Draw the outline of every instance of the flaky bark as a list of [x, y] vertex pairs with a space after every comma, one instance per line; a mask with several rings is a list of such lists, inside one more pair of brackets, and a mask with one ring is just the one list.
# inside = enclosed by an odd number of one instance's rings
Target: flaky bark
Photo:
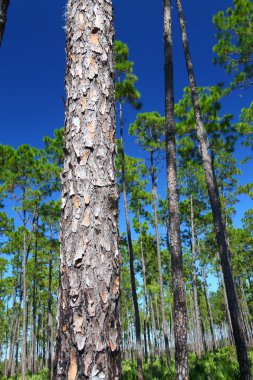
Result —
[[167, 167], [168, 195], [170, 220], [169, 227], [169, 234], [171, 258], [172, 278], [172, 285], [174, 301], [174, 322], [175, 347], [176, 377], [177, 380], [188, 380], [187, 335], [187, 319], [185, 297], [184, 290], [183, 269], [181, 243], [180, 230], [180, 223], [179, 200], [176, 160], [175, 126], [174, 113], [174, 94], [173, 71], [172, 46], [172, 31], [171, 8], [171, 0], [164, 0], [164, 43], [165, 61], [164, 65], [165, 79], [165, 108], [166, 130], [166, 145]]
[[0, 46], [1, 46], [3, 38], [3, 36], [7, 19], [7, 12], [9, 5], [10, 0], [0, 0]]
[[222, 210], [219, 192], [212, 164], [211, 157], [208, 148], [208, 140], [207, 133], [204, 126], [199, 103], [198, 95], [193, 66], [190, 54], [189, 45], [186, 31], [186, 27], [183, 13], [181, 0], [177, 0], [177, 5], [186, 62], [194, 112], [195, 116], [197, 135], [199, 142], [203, 168], [205, 172], [206, 180], [212, 211], [217, 243], [218, 244], [220, 257], [226, 290], [234, 337], [240, 369], [241, 380], [250, 380], [250, 365], [247, 350], [245, 333], [243, 327], [242, 315], [241, 314], [235, 285], [230, 260], [230, 253], [226, 237], [226, 229], [222, 217]]
[[115, 113], [113, 59], [113, 24], [112, 5], [110, 0], [69, 0], [67, 7], [67, 43], [66, 104], [64, 162], [62, 177], [62, 204], [60, 270], [61, 274], [58, 301], [56, 344], [56, 351], [54, 363], [54, 379], [59, 380], [66, 379], [70, 380], [103, 378], [108, 380], [121, 378], [120, 355], [121, 342], [119, 314], [119, 267], [118, 234], [118, 194], [115, 176], [114, 158], [115, 152]]

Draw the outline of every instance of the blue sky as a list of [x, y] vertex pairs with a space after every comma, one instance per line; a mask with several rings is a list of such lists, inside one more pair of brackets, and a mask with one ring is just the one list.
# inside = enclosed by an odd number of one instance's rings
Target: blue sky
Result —
[[[63, 104], [64, 90], [65, 56], [64, 9], [67, 0], [31, 0], [23, 1], [13, 0], [10, 5], [6, 30], [0, 53], [0, 81], [1, 85], [0, 98], [0, 143], [16, 146], [25, 143], [38, 147], [43, 147], [43, 135], [53, 135], [53, 130], [64, 125], [64, 108]], [[116, 38], [120, 39], [128, 44], [130, 49], [130, 57], [135, 63], [135, 72], [139, 78], [138, 87], [142, 95], [143, 112], [156, 110], [162, 114], [164, 109], [163, 58], [163, 41], [162, 0], [114, 0]], [[212, 63], [212, 48], [215, 43], [215, 29], [212, 23], [212, 15], [221, 9], [225, 9], [232, 4], [232, 0], [204, 0], [183, 1], [184, 3], [192, 55], [198, 85], [212, 85], [222, 81], [229, 81], [223, 69]], [[174, 47], [176, 100], [180, 99], [183, 89], [187, 84], [187, 79], [177, 17], [174, 8]], [[242, 92], [236, 92], [224, 101], [224, 112], [233, 112], [237, 118], [243, 106], [247, 107], [252, 99], [252, 89]], [[253, 206], [248, 197], [242, 197], [237, 207], [236, 225], [240, 226], [240, 219], [246, 209]], [[134, 138], [126, 137], [126, 150], [128, 154], [142, 155], [134, 143]], [[240, 181], [245, 184], [250, 178], [252, 161], [245, 166], [244, 173]], [[136, 113], [127, 107], [125, 115], [126, 126], [135, 119]], [[160, 193], [163, 193], [166, 186], [165, 176], [161, 173], [159, 184]], [[246, 150], [238, 146], [236, 158], [244, 157]]]

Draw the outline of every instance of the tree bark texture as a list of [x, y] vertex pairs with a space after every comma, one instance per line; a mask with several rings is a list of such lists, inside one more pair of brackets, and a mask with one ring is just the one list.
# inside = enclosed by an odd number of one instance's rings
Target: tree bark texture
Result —
[[188, 374], [187, 341], [187, 316], [184, 290], [183, 269], [181, 244], [180, 227], [179, 199], [176, 160], [175, 126], [174, 113], [174, 94], [173, 71], [172, 44], [171, 0], [164, 0], [164, 54], [165, 60], [164, 64], [165, 84], [165, 108], [166, 130], [166, 146], [167, 168], [168, 193], [169, 211], [170, 218], [169, 229], [170, 250], [171, 254], [172, 282], [172, 286], [174, 301], [174, 324], [175, 346], [176, 380], [188, 380], [189, 376]]
[[9, 5], [10, 0], [0, 0], [0, 46], [1, 46], [3, 38], [3, 36], [7, 19], [7, 12]]
[[67, 43], [66, 104], [64, 162], [62, 177], [62, 207], [61, 228], [60, 283], [58, 297], [56, 348], [54, 363], [54, 379], [60, 380], [95, 379], [119, 379], [121, 375], [120, 355], [121, 337], [120, 331], [119, 278], [120, 265], [118, 245], [118, 192], [116, 183], [114, 159], [115, 151], [115, 113], [113, 51], [113, 39], [114, 35], [112, 5], [110, 0], [69, 0], [67, 7]]
[[204, 126], [200, 108], [196, 83], [186, 30], [186, 26], [182, 6], [181, 0], [176, 0], [181, 30], [186, 63], [188, 74], [194, 112], [195, 114], [197, 134], [199, 142], [203, 167], [205, 172], [206, 180], [212, 211], [217, 243], [218, 244], [220, 257], [228, 301], [229, 308], [232, 324], [234, 337], [237, 353], [240, 369], [241, 380], [250, 380], [250, 365], [247, 350], [245, 333], [235, 285], [230, 260], [230, 253], [226, 238], [226, 229], [222, 217], [222, 210], [218, 188], [211, 160], [211, 156], [209, 150], [207, 133]]

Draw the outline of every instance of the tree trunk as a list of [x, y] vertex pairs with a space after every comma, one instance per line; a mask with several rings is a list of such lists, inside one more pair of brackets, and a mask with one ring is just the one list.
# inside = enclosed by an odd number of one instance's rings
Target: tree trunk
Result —
[[217, 348], [214, 326], [212, 314], [209, 298], [208, 292], [208, 288], [207, 284], [206, 277], [203, 265], [201, 265], [201, 271], [203, 284], [205, 300], [206, 302], [208, 317], [209, 323], [211, 336], [212, 342], [212, 346], [213, 350], [216, 350]]
[[21, 380], [25, 380], [26, 366], [26, 359], [27, 337], [27, 305], [26, 284], [26, 265], [27, 259], [26, 238], [26, 222], [27, 224], [26, 216], [26, 212], [24, 209], [23, 216], [23, 230], [24, 228], [23, 235], [23, 261], [22, 266], [23, 286], [22, 284], [23, 290], [23, 318], [22, 335], [23, 333], [22, 340], [22, 349], [21, 368]]
[[208, 140], [207, 133], [204, 126], [199, 103], [198, 95], [193, 66], [190, 54], [188, 39], [187, 38], [186, 27], [183, 13], [181, 0], [177, 0], [177, 5], [185, 56], [192, 98], [193, 107], [195, 115], [197, 134], [199, 142], [202, 162], [205, 173], [207, 186], [211, 205], [216, 236], [219, 249], [221, 263], [223, 272], [232, 324], [234, 337], [237, 353], [240, 370], [241, 379], [246, 380], [250, 380], [250, 366], [246, 343], [245, 333], [244, 333], [242, 317], [240, 310], [239, 304], [230, 261], [230, 254], [228, 245], [226, 239], [226, 229], [222, 217], [222, 211], [219, 192], [208, 148]]
[[[144, 303], [145, 307], [144, 320], [144, 326], [146, 327], [148, 339], [149, 348], [149, 352], [151, 360], [152, 363], [152, 350], [150, 338], [149, 327], [149, 318], [148, 299], [147, 294], [146, 275], [146, 268], [144, 254], [142, 236], [142, 231], [140, 219], [140, 213], [138, 209], [138, 218], [140, 229], [140, 234], [139, 232], [140, 237], [141, 255], [142, 267], [143, 283]], [[147, 353], [147, 358], [148, 356], [148, 351]]]
[[137, 295], [135, 280], [134, 259], [134, 254], [132, 242], [130, 222], [129, 215], [129, 211], [127, 201], [127, 192], [125, 174], [125, 158], [124, 147], [123, 126], [123, 122], [122, 105], [120, 102], [119, 106], [120, 110], [120, 139], [121, 145], [122, 175], [123, 198], [124, 204], [125, 215], [127, 235], [129, 258], [131, 285], [133, 301], [135, 320], [136, 345], [137, 353], [137, 366], [138, 380], [143, 380], [142, 369], [142, 358], [141, 335], [141, 330], [139, 310]]
[[157, 358], [159, 352], [158, 348], [158, 344], [157, 331], [155, 319], [154, 312], [153, 303], [151, 295], [149, 295], [151, 315], [152, 325], [153, 332], [154, 348], [155, 357]]
[[38, 223], [39, 219], [38, 210], [36, 210], [35, 227], [35, 244], [34, 263], [33, 284], [33, 297], [32, 318], [32, 359], [32, 374], [35, 374], [36, 370], [35, 366], [36, 364], [36, 323], [37, 303], [37, 288], [37, 281], [38, 261]]
[[160, 294], [161, 303], [162, 321], [162, 325], [164, 340], [166, 356], [167, 364], [169, 365], [171, 361], [170, 348], [169, 350], [168, 328], [168, 324], [166, 319], [165, 306], [164, 298], [163, 281], [162, 266], [161, 261], [161, 257], [160, 240], [158, 223], [157, 208], [157, 190], [155, 174], [154, 160], [153, 155], [152, 149], [150, 153], [151, 165], [150, 169], [151, 177], [152, 188], [153, 204], [154, 217], [156, 236], [157, 253], [158, 263], [159, 276]]
[[53, 299], [52, 294], [52, 280], [53, 260], [53, 254], [51, 250], [50, 249], [49, 267], [48, 288], [48, 319], [47, 317], [48, 323], [48, 333], [47, 337], [48, 345], [48, 367], [50, 380], [53, 380], [52, 363], [52, 351], [53, 345], [52, 326], [53, 322], [52, 315], [52, 303]]
[[176, 376], [177, 380], [188, 380], [189, 376], [188, 374], [187, 341], [187, 316], [184, 290], [183, 269], [181, 244], [180, 227], [179, 199], [176, 160], [175, 124], [174, 109], [174, 94], [173, 71], [172, 44], [171, 0], [164, 0], [164, 56], [165, 60], [164, 64], [165, 84], [165, 108], [166, 130], [166, 148], [167, 168], [168, 196], [170, 221], [169, 226], [169, 234], [171, 258], [172, 280], [172, 285], [174, 301], [174, 320], [175, 350]]
[[201, 358], [202, 348], [202, 340], [203, 340], [201, 332], [201, 328], [200, 313], [198, 301], [197, 277], [196, 261], [195, 236], [194, 214], [194, 210], [192, 194], [190, 198], [191, 210], [191, 247], [192, 259], [193, 281], [193, 298], [194, 302], [195, 326], [196, 350], [197, 358], [199, 359]]
[[62, 178], [62, 205], [60, 270], [61, 274], [58, 301], [56, 344], [56, 351], [54, 363], [54, 380], [85, 378], [90, 379], [94, 378], [115, 379], [121, 377], [121, 340], [119, 315], [120, 311], [119, 296], [119, 273], [120, 267], [118, 245], [118, 193], [115, 176], [114, 156], [115, 152], [115, 108], [113, 70], [113, 24], [112, 5], [110, 0], [69, 0], [67, 7], [67, 44], [66, 105], [64, 163]]
[[0, 0], [0, 46], [1, 46], [3, 38], [3, 36], [5, 28], [7, 17], [7, 12], [10, 0]]

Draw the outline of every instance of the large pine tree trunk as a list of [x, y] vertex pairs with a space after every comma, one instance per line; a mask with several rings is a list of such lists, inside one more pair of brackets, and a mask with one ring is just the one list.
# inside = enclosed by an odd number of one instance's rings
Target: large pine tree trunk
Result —
[[164, 0], [164, 39], [165, 61], [164, 67], [165, 75], [165, 107], [166, 129], [166, 145], [167, 167], [168, 195], [170, 220], [169, 229], [170, 250], [171, 254], [172, 284], [174, 303], [174, 321], [175, 348], [176, 376], [177, 380], [188, 380], [187, 336], [187, 316], [184, 290], [183, 269], [181, 244], [180, 229], [180, 223], [179, 200], [177, 175], [176, 158], [175, 128], [174, 113], [174, 95], [173, 72], [172, 41], [171, 0]]
[[10, 0], [0, 0], [0, 45], [1, 47], [4, 32], [7, 18], [7, 12]]
[[132, 242], [130, 221], [129, 214], [127, 199], [127, 193], [125, 173], [125, 159], [124, 146], [123, 123], [122, 105], [120, 102], [119, 106], [120, 110], [120, 131], [121, 153], [121, 161], [122, 167], [121, 176], [123, 191], [123, 198], [126, 224], [129, 259], [130, 271], [131, 285], [133, 301], [135, 320], [136, 345], [137, 353], [137, 366], [138, 380], [143, 380], [142, 369], [142, 358], [141, 333], [141, 328], [139, 310], [137, 295], [135, 280], [134, 259], [134, 254]]
[[222, 217], [222, 211], [219, 192], [212, 164], [210, 154], [208, 150], [208, 142], [207, 133], [204, 126], [199, 103], [198, 95], [193, 66], [190, 54], [188, 39], [187, 38], [186, 27], [183, 13], [181, 0], [177, 0], [177, 5], [183, 43], [191, 93], [196, 122], [197, 135], [198, 137], [203, 167], [205, 172], [206, 180], [212, 211], [216, 237], [219, 249], [220, 257], [225, 284], [232, 324], [234, 337], [237, 353], [240, 369], [241, 380], [250, 380], [250, 365], [247, 350], [246, 341], [240, 309], [230, 261], [230, 253], [226, 238], [226, 229]]
[[114, 157], [115, 153], [115, 112], [113, 58], [113, 39], [114, 35], [112, 5], [110, 0], [69, 0], [67, 7], [67, 46], [66, 103], [64, 162], [62, 177], [62, 205], [60, 271], [61, 275], [58, 298], [56, 349], [54, 365], [54, 379], [59, 380], [65, 379], [72, 380], [84, 378], [89, 379], [99, 378], [110, 379], [118, 379], [121, 375], [120, 352], [121, 340], [119, 314], [120, 310], [119, 299], [119, 272], [118, 229], [118, 194], [115, 175]]
[[155, 172], [153, 152], [151, 149], [150, 155], [151, 165], [150, 170], [151, 174], [152, 194], [153, 198], [153, 202], [154, 220], [155, 224], [157, 252], [158, 264], [159, 275], [160, 295], [161, 304], [162, 320], [162, 325], [164, 340], [167, 363], [169, 366], [171, 359], [169, 346], [168, 331], [168, 324], [166, 318], [165, 307], [164, 296], [163, 283], [163, 279], [161, 259], [161, 255], [160, 240], [158, 223], [157, 206], [157, 192]]

